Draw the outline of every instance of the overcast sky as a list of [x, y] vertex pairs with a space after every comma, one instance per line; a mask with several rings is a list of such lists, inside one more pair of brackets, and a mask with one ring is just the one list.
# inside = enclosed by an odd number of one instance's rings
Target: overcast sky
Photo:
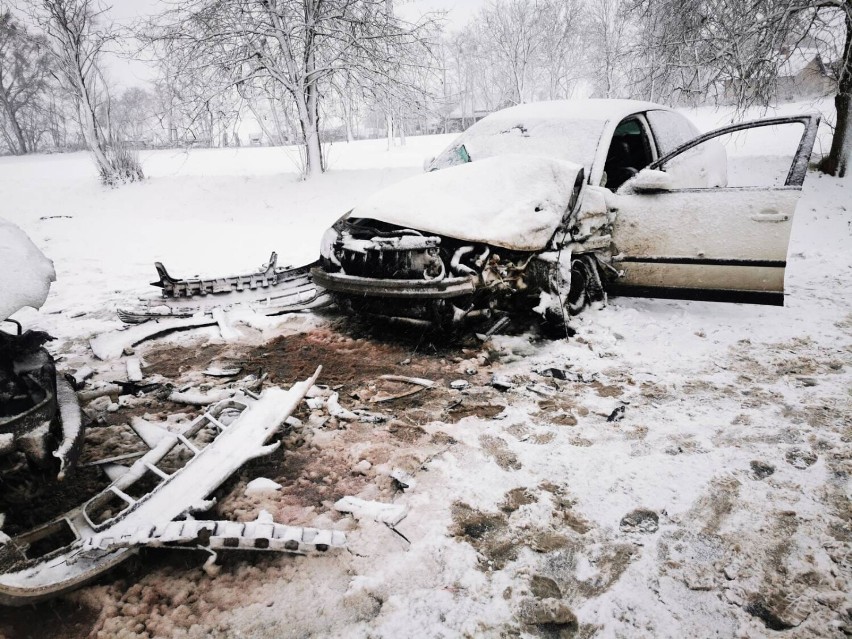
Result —
[[[446, 12], [447, 27], [452, 30], [466, 23], [486, 0], [395, 0], [395, 9], [400, 16], [413, 21], [425, 12], [442, 11]], [[115, 23], [129, 24], [138, 19], [153, 16], [169, 8], [176, 0], [107, 0], [107, 5], [111, 7], [110, 14]], [[143, 84], [154, 78], [154, 72], [146, 63], [111, 56], [107, 64], [109, 76], [119, 86], [126, 87]]]

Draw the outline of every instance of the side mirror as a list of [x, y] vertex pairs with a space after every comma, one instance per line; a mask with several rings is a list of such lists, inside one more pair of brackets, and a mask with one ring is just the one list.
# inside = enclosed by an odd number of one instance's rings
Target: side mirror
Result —
[[648, 169], [643, 169], [637, 174], [623, 185], [619, 192], [650, 193], [672, 191], [675, 187], [674, 182], [671, 175], [663, 171]]
[[423, 166], [423, 170], [427, 172], [430, 170], [430, 166], [431, 166], [435, 159], [435, 156], [434, 156], [424, 159]]

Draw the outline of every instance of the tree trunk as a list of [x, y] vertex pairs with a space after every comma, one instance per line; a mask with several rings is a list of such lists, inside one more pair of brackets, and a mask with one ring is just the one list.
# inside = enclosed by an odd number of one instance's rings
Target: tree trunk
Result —
[[315, 83], [309, 83], [303, 91], [295, 94], [299, 119], [305, 147], [305, 156], [304, 177], [309, 178], [322, 172], [322, 154], [320, 142], [317, 103], [318, 88]]
[[106, 155], [102, 137], [99, 133], [98, 128], [98, 124], [91, 104], [88, 97], [88, 92], [84, 85], [77, 98], [78, 102], [78, 111], [80, 115], [81, 131], [84, 139], [98, 166], [102, 174], [112, 175], [113, 169], [109, 160]]
[[13, 112], [7, 112], [8, 117], [7, 119], [11, 126], [18, 144], [18, 149], [12, 151], [17, 155], [22, 155], [31, 151], [21, 128]]
[[28, 147], [27, 142], [16, 116], [16, 109], [8, 98], [9, 96], [5, 88], [0, 82], [0, 112], [5, 113], [6, 119], [10, 124], [15, 137], [15, 145], [10, 138], [8, 141], [10, 149], [14, 155], [22, 155], [31, 151]]
[[348, 143], [354, 142], [354, 137], [352, 125], [352, 107], [349, 96], [346, 95], [342, 97], [342, 101], [344, 114], [345, 129]]
[[[844, 177], [848, 172], [852, 158], [852, 7], [851, 5], [845, 14], [846, 34], [843, 59], [838, 86], [838, 93], [835, 97], [836, 117], [836, 124], [829, 155], [822, 161], [821, 168], [823, 172], [839, 177]], [[852, 5], [852, 1], [847, 0], [847, 4]]]
[[290, 138], [291, 130], [290, 124], [288, 119], [286, 132], [282, 126], [277, 108], [279, 101], [278, 97], [276, 96], [267, 98], [269, 101], [270, 111], [277, 134], [277, 144], [284, 146], [287, 144]]
[[263, 118], [257, 109], [253, 99], [246, 99], [246, 103], [249, 109], [255, 118], [264, 135], [265, 135], [271, 144], [275, 142], [275, 137], [266, 125]]
[[849, 170], [852, 157], [852, 93], [845, 93], [835, 96], [835, 103], [837, 114], [837, 119], [830, 153], [823, 162], [821, 168], [825, 173], [839, 177], [845, 177]]

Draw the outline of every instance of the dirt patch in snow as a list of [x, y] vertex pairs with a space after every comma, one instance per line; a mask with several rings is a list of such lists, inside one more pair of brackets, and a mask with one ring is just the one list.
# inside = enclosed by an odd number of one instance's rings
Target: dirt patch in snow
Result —
[[178, 379], [184, 373], [194, 371], [203, 370], [215, 359], [219, 360], [237, 358], [235, 354], [231, 356], [232, 350], [219, 344], [210, 344], [192, 348], [176, 345], [171, 345], [167, 348], [156, 347], [149, 344], [145, 347], [146, 374], [157, 374], [170, 379]]
[[343, 386], [343, 390], [352, 390], [367, 380], [375, 379], [384, 374], [402, 375], [432, 379], [453, 374], [458, 365], [453, 359], [461, 361], [466, 354], [464, 348], [409, 341], [404, 334], [390, 333], [378, 340], [370, 333], [364, 333], [356, 323], [351, 329], [340, 325], [319, 328], [299, 335], [279, 337], [246, 353], [243, 357], [248, 369], [260, 369], [269, 374], [269, 382], [275, 384], [288, 384], [293, 380], [310, 376], [318, 363], [325, 365], [321, 381], [333, 387]]
[[98, 611], [89, 605], [66, 599], [55, 599], [41, 604], [19, 608], [3, 608], [0, 623], [0, 636], [10, 639], [44, 639], [50, 637], [69, 639], [82, 639], [88, 637], [98, 618]]

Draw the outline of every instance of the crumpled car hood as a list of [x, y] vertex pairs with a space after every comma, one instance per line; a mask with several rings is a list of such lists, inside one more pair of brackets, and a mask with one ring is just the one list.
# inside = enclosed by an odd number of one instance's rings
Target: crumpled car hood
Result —
[[545, 157], [509, 154], [489, 158], [415, 176], [395, 184], [374, 194], [351, 212], [351, 217], [368, 218], [424, 232], [521, 251], [538, 251], [544, 249], [567, 211], [577, 177], [582, 169], [581, 165]]
[[34, 245], [25, 232], [12, 223], [0, 218], [0, 287], [0, 320], [4, 320], [25, 306], [40, 308], [48, 294], [51, 282], [55, 281], [55, 273], [53, 263]]

